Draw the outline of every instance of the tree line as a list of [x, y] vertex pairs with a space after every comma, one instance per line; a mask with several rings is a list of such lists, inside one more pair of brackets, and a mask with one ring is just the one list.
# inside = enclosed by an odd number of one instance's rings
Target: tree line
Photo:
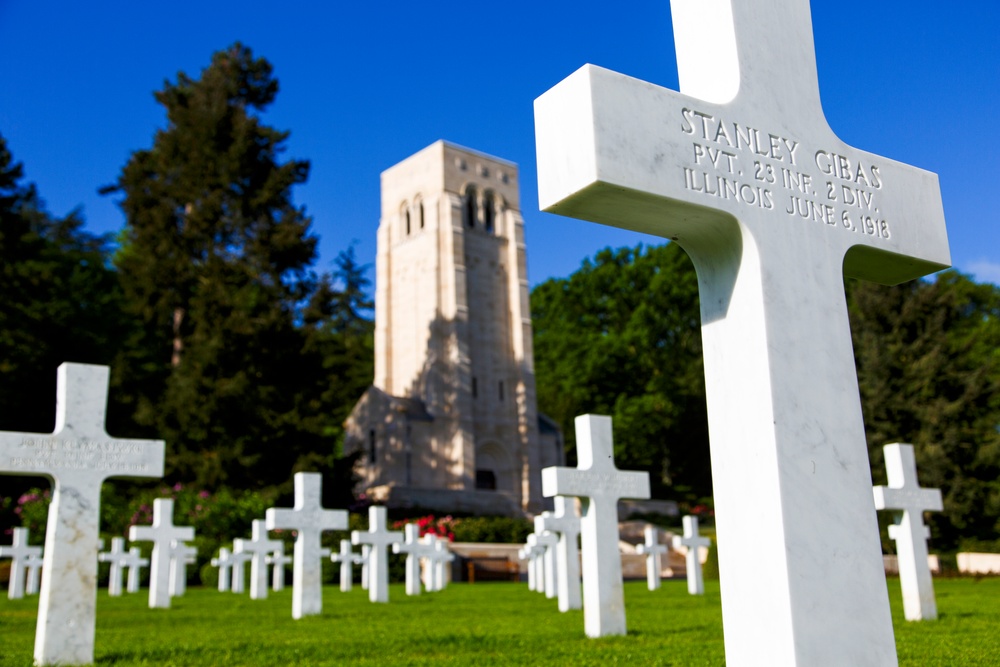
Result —
[[[167, 118], [149, 148], [134, 152], [106, 193], [119, 199], [125, 226], [116, 238], [88, 233], [79, 212], [53, 216], [0, 135], [0, 430], [50, 432], [54, 422], [55, 368], [65, 360], [104, 364], [113, 368], [107, 429], [113, 436], [163, 438], [169, 443], [166, 479], [200, 488], [267, 489], [286, 495], [295, 470], [325, 470], [339, 481], [323, 485], [337, 507], [349, 503], [352, 461], [337, 458], [343, 420], [374, 376], [370, 282], [350, 247], [341, 252], [331, 273], [317, 272], [313, 220], [292, 200], [293, 189], [309, 177], [308, 161], [280, 158], [289, 134], [266, 125], [261, 117], [278, 93], [278, 83], [268, 62], [240, 43], [217, 53], [197, 79], [182, 73], [154, 94]], [[614, 417], [616, 460], [621, 467], [650, 471], [654, 497], [676, 499], [686, 507], [711, 506], [711, 481], [697, 283], [692, 265], [678, 245], [602, 250], [571, 276], [538, 284], [531, 293], [539, 408], [563, 426], [569, 457], [574, 458], [573, 417], [590, 411]], [[948, 270], [935, 278], [892, 287], [849, 281], [847, 294], [864, 416], [875, 483], [885, 483], [881, 445], [897, 441], [914, 443], [922, 485], [942, 488], [946, 512], [930, 516], [939, 548], [997, 541], [1000, 513], [1000, 289]], [[4, 497], [31, 483], [4, 476]]]

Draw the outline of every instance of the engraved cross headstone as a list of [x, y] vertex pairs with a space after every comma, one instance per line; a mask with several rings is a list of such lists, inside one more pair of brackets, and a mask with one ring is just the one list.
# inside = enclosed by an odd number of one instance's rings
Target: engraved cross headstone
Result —
[[936, 605], [931, 574], [928, 562], [927, 540], [931, 537], [929, 529], [923, 522], [923, 511], [940, 511], [944, 508], [940, 489], [920, 488], [918, 481], [913, 446], [908, 444], [895, 443], [883, 446], [889, 486], [877, 486], [873, 488], [876, 510], [892, 510], [895, 524], [889, 526], [889, 536], [896, 544], [904, 606], [904, 615], [907, 620], [931, 620], [937, 618]]
[[114, 537], [111, 541], [111, 546], [109, 552], [103, 552], [98, 554], [99, 561], [110, 563], [108, 587], [108, 594], [113, 597], [122, 596], [124, 568], [122, 561], [122, 557], [126, 554], [124, 537]]
[[518, 551], [518, 556], [519, 560], [527, 561], [526, 572], [527, 570], [527, 582], [529, 591], [535, 591], [537, 587], [535, 579], [536, 572], [533, 560], [532, 550], [530, 546], [525, 543]]
[[297, 620], [307, 615], [319, 615], [322, 611], [321, 560], [329, 555], [329, 549], [323, 548], [320, 539], [323, 531], [342, 530], [348, 528], [348, 513], [343, 510], [327, 510], [322, 507], [322, 474], [300, 472], [294, 474], [295, 504], [293, 509], [271, 508], [266, 511], [266, 526], [268, 530], [289, 529], [297, 531], [293, 557], [293, 602], [292, 617]]
[[168, 582], [169, 597], [181, 597], [186, 594], [187, 572], [187, 566], [196, 563], [197, 547], [185, 544], [181, 541], [176, 540], [171, 543], [170, 556], [170, 566]]
[[433, 545], [434, 549], [429, 561], [432, 563], [432, 579], [433, 583], [429, 590], [438, 591], [443, 591], [449, 582], [448, 567], [455, 559], [455, 555], [451, 553], [448, 539], [436, 539]]
[[644, 542], [637, 545], [636, 550], [637, 554], [646, 556], [647, 579], [648, 590], [653, 591], [659, 589], [661, 584], [661, 556], [668, 551], [667, 546], [659, 543], [659, 529], [652, 525], [647, 525], [644, 530]]
[[673, 545], [676, 550], [683, 546], [687, 549], [686, 560], [687, 581], [689, 594], [694, 595], [704, 595], [704, 587], [700, 556], [700, 547], [710, 547], [711, 541], [707, 538], [699, 537], [699, 523], [697, 517], [689, 515], [682, 518], [683, 536], [674, 536]]
[[618, 512], [617, 505], [620, 498], [649, 499], [649, 473], [620, 471], [615, 467], [611, 417], [584, 414], [575, 419], [579, 465], [577, 469], [557, 467], [542, 470], [542, 488], [544, 497], [565, 496], [581, 498], [581, 536], [585, 633], [590, 637], [626, 634], [626, 628], [621, 561], [619, 550]]
[[[896, 664], [896, 654], [870, 488], [871, 482], [844, 292], [844, 275], [894, 284], [947, 267], [950, 259], [937, 176], [845, 145], [827, 125], [820, 102], [809, 4], [804, 0], [675, 0], [671, 1], [681, 94], [590, 65], [582, 68], [535, 101], [540, 206], [547, 211], [658, 235], [680, 243], [694, 262], [699, 282], [727, 664], [758, 662], [765, 654], [773, 664], [818, 664], [838, 653], [846, 664]], [[743, 553], [752, 532], [775, 536], [777, 549]]]
[[27, 577], [25, 585], [25, 595], [34, 595], [39, 593], [39, 589], [40, 571], [44, 564], [43, 558], [40, 552], [36, 553], [32, 552], [27, 555], [24, 560]]
[[529, 570], [533, 573], [529, 580], [529, 589], [544, 594], [546, 589], [546, 582], [544, 560], [545, 548], [541, 546], [537, 543], [537, 534], [531, 533], [526, 538], [525, 550], [529, 563]]
[[268, 537], [268, 532], [264, 520], [257, 519], [252, 521], [252, 538], [248, 540], [244, 539], [234, 539], [234, 551], [251, 554], [250, 585], [250, 600], [266, 599], [268, 595], [268, 570], [266, 560], [271, 552], [278, 548], [282, 543]]
[[580, 533], [580, 519], [577, 513], [574, 499], [556, 495], [554, 499], [554, 512], [543, 512], [541, 526], [559, 534], [557, 577], [558, 600], [559, 610], [564, 612], [573, 609], [579, 609], [582, 605], [578, 541]]
[[246, 570], [245, 566], [252, 558], [252, 554], [236, 550], [234, 543], [234, 549], [231, 554], [230, 558], [231, 564], [231, 584], [230, 589], [232, 593], [241, 595], [246, 592]]
[[389, 602], [388, 579], [388, 546], [401, 542], [404, 534], [400, 531], [389, 531], [387, 525], [387, 515], [386, 508], [382, 506], [371, 506], [369, 510], [369, 530], [365, 532], [357, 531], [351, 531], [351, 542], [356, 545], [366, 544], [371, 548], [369, 555], [369, 579], [368, 584], [369, 598], [371, 602]]
[[100, 490], [104, 480], [114, 477], [158, 478], [163, 476], [164, 442], [114, 438], [105, 432], [105, 418], [110, 370], [105, 366], [65, 363], [58, 368], [55, 430], [50, 434], [0, 432], [0, 474], [45, 476], [51, 480], [53, 489], [47, 524], [34, 658], [37, 665], [93, 663], [98, 561], [95, 556], [99, 549]]
[[149, 608], [169, 608], [171, 593], [170, 578], [174, 567], [173, 559], [174, 543], [193, 539], [195, 532], [192, 526], [174, 526], [173, 521], [173, 513], [174, 503], [173, 499], [158, 498], [153, 501], [153, 522], [151, 526], [131, 526], [129, 532], [129, 541], [153, 541], [151, 558], [149, 600]]
[[12, 537], [12, 544], [7, 546], [0, 546], [0, 558], [12, 558], [9, 574], [8, 599], [23, 599], [25, 592], [26, 575], [29, 558], [38, 558], [42, 553], [42, 547], [28, 545], [29, 529], [22, 527], [14, 527]]
[[420, 540], [420, 528], [415, 524], [409, 523], [404, 526], [404, 541], [393, 545], [393, 552], [397, 554], [406, 553], [405, 572], [405, 589], [407, 595], [419, 595], [421, 591], [420, 570], [420, 560], [430, 556], [433, 548]]

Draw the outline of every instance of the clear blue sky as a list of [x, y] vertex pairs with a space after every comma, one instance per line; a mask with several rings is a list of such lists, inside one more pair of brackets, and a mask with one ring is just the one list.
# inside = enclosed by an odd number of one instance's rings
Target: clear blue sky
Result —
[[[166, 118], [151, 94], [180, 71], [197, 76], [213, 52], [240, 40], [273, 63], [282, 90], [264, 121], [292, 132], [287, 155], [312, 161], [311, 180], [295, 191], [295, 202], [305, 205], [321, 238], [319, 269], [327, 269], [338, 252], [355, 239], [361, 261], [374, 263], [380, 171], [441, 138], [513, 161], [521, 167], [522, 210], [526, 220], [531, 283], [569, 274], [602, 247], [637, 244], [639, 235], [541, 213], [537, 211], [532, 100], [587, 62], [677, 89], [668, 1], [512, 0], [502, 3], [455, 2], [286, 2], [177, 0], [171, 2], [0, 0], [0, 131], [53, 213], [60, 215], [80, 206], [92, 232], [117, 231], [124, 221], [112, 198], [97, 196], [98, 187], [113, 182], [132, 151], [148, 147]], [[997, 214], [1000, 102], [1000, 3], [995, 0], [933, 1], [812, 0], [821, 93], [829, 124], [844, 141], [859, 148], [939, 173], [954, 261], [961, 270], [1000, 284], [1000, 221]]]

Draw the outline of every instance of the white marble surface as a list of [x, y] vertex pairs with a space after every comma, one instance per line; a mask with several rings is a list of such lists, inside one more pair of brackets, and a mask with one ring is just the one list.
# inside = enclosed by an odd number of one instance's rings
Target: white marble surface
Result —
[[25, 594], [25, 587], [27, 576], [27, 568], [31, 558], [38, 558], [42, 553], [42, 548], [37, 546], [30, 546], [28, 542], [30, 533], [28, 528], [20, 527], [14, 527], [12, 537], [12, 545], [0, 546], [0, 558], [8, 558], [12, 559], [9, 578], [8, 599], [22, 599]]
[[893, 511], [894, 525], [889, 526], [889, 535], [896, 545], [900, 580], [904, 605], [904, 617], [911, 621], [937, 619], [936, 603], [931, 572], [928, 565], [927, 541], [930, 537], [930, 531], [923, 521], [923, 511], [943, 511], [942, 495], [940, 489], [920, 488], [918, 481], [913, 445], [894, 443], [883, 446], [888, 480], [888, 486], [876, 486], [873, 490], [876, 509]]
[[279, 541], [278, 546], [266, 559], [266, 563], [272, 567], [272, 590], [276, 592], [284, 590], [285, 584], [285, 569], [287, 565], [292, 564], [293, 559], [285, 554], [284, 549], [284, 543]]
[[421, 591], [421, 582], [420, 578], [421, 566], [421, 560], [430, 556], [434, 548], [420, 540], [420, 528], [415, 524], [409, 523], [404, 526], [404, 541], [393, 545], [393, 552], [397, 554], [406, 554], [405, 571], [405, 586], [406, 594], [410, 596], [419, 595]]
[[529, 578], [529, 590], [544, 594], [546, 590], [546, 574], [544, 562], [545, 548], [538, 544], [538, 536], [535, 532], [526, 536], [525, 552], [528, 560]]
[[[559, 610], [563, 612], [582, 608], [580, 568], [578, 542], [580, 531], [580, 519], [577, 513], [575, 499], [557, 495], [554, 499], [554, 512], [544, 512], [540, 515], [542, 528], [555, 532], [560, 536], [557, 551], [558, 564], [556, 568]], [[536, 531], [539, 522], [536, 517]]]
[[351, 531], [351, 542], [356, 545], [367, 545], [370, 549], [368, 557], [368, 586], [369, 598], [371, 602], [384, 603], [389, 601], [388, 579], [389, 581], [388, 550], [392, 545], [401, 543], [403, 539], [403, 532], [388, 530], [386, 508], [382, 506], [371, 506], [369, 510], [369, 530], [364, 532], [360, 531]]
[[100, 490], [104, 480], [113, 477], [159, 478], [163, 473], [164, 442], [115, 438], [106, 433], [105, 424], [109, 371], [107, 367], [64, 362], [58, 369], [55, 431], [50, 434], [0, 432], [0, 474], [43, 476], [51, 479], [53, 489], [46, 534], [34, 657], [36, 664], [86, 664], [93, 661], [96, 606], [100, 504]]
[[[816, 665], [838, 654], [846, 665], [895, 665], [896, 653], [871, 492], [871, 481], [844, 291], [844, 275], [893, 284], [948, 267], [950, 258], [937, 176], [845, 145], [827, 125], [820, 100], [809, 4], [803, 0], [768, 0], [767, 5], [731, 0], [672, 0], [671, 5], [681, 94], [588, 64], [536, 100], [535, 113], [540, 207], [548, 211], [675, 239], [691, 257], [698, 273], [727, 663], [732, 667], [748, 664]], [[759, 534], [774, 536], [777, 551], [741, 549]], [[845, 54], [854, 38], [844, 35]]]
[[692, 515], [682, 517], [683, 536], [674, 536], [673, 545], [676, 550], [686, 549], [685, 561], [687, 574], [688, 592], [692, 595], [704, 595], [704, 589], [703, 576], [699, 552], [702, 547], [710, 549], [711, 543], [710, 539], [699, 536], [699, 522], [697, 517]]
[[252, 521], [252, 535], [250, 539], [234, 539], [234, 549], [239, 552], [251, 554], [250, 587], [250, 599], [257, 600], [266, 599], [269, 595], [267, 557], [282, 544], [279, 540], [269, 539], [267, 528], [264, 520], [257, 519]]
[[175, 526], [173, 522], [173, 513], [174, 503], [173, 499], [158, 498], [153, 501], [153, 522], [151, 526], [130, 526], [129, 541], [153, 541], [150, 571], [149, 608], [170, 608], [170, 581], [172, 566], [172, 556], [175, 541], [181, 543], [194, 539], [195, 532], [193, 527], [185, 526]]
[[231, 588], [233, 560], [232, 559], [232, 554], [229, 548], [221, 546], [218, 556], [210, 560], [210, 564], [219, 569], [217, 587], [219, 592], [228, 592]]
[[322, 507], [322, 474], [300, 472], [294, 474], [295, 504], [293, 509], [271, 508], [266, 511], [266, 526], [268, 530], [297, 530], [293, 559], [293, 599], [292, 618], [298, 619], [308, 615], [317, 615], [322, 612], [321, 561], [331, 553], [320, 545], [322, 531], [343, 530], [348, 527], [348, 513], [343, 510], [327, 510]]
[[647, 525], [644, 529], [644, 542], [636, 546], [636, 553], [646, 556], [647, 584], [649, 591], [659, 590], [661, 583], [661, 558], [668, 550], [667, 546], [659, 543], [659, 529], [652, 525]]
[[579, 468], [545, 468], [542, 474], [543, 496], [563, 496], [580, 498], [582, 507], [581, 532], [584, 619], [586, 636], [595, 637], [627, 634], [624, 601], [621, 562], [618, 545], [619, 540], [617, 502], [621, 498], [648, 499], [650, 494], [648, 473], [621, 471], [615, 468], [611, 417], [596, 415], [582, 415], [575, 419]]
[[123, 591], [124, 566], [122, 558], [126, 553], [125, 546], [125, 540], [121, 537], [114, 537], [111, 541], [111, 546], [109, 551], [97, 554], [100, 562], [106, 562], [110, 564], [109, 572], [108, 589], [109, 596], [114, 597], [121, 596]]

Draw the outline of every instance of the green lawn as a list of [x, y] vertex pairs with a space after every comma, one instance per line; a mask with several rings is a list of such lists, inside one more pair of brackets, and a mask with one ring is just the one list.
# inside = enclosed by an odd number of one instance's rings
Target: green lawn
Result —
[[[178, 666], [295, 665], [723, 665], [724, 661], [718, 583], [708, 581], [705, 597], [687, 596], [685, 582], [667, 581], [659, 592], [647, 592], [644, 581], [626, 583], [629, 636], [590, 641], [583, 634], [582, 612], [559, 613], [554, 603], [518, 584], [453, 584], [444, 592], [407, 599], [401, 585], [392, 585], [390, 605], [372, 605], [359, 587], [347, 595], [332, 587], [324, 589], [324, 612], [321, 616], [292, 621], [290, 591], [273, 594], [267, 601], [251, 601], [245, 596], [193, 588], [169, 610], [147, 610], [145, 593], [112, 599], [103, 591], [99, 594], [96, 656], [98, 665], [174, 665]], [[898, 580], [889, 581], [901, 665], [1000, 665], [1000, 579], [943, 579], [935, 582], [940, 619], [936, 622], [908, 623], [902, 620]], [[19, 601], [0, 600], [0, 667], [31, 666], [37, 597]]]

